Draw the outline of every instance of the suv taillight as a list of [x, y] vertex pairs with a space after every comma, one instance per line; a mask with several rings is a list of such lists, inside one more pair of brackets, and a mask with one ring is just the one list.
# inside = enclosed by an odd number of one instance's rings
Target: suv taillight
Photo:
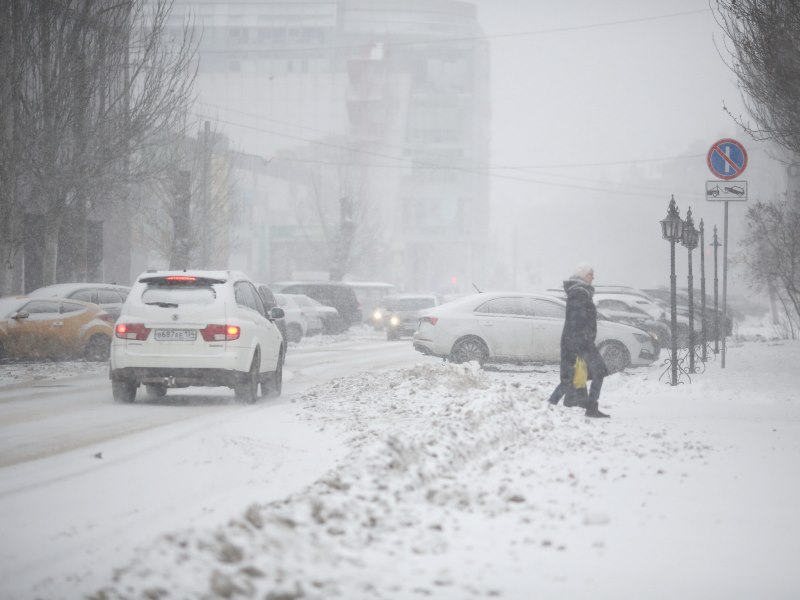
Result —
[[200, 331], [204, 341], [230, 341], [238, 339], [241, 331], [239, 326], [231, 325], [210, 324]]
[[420, 318], [421, 321], [429, 322], [430, 324], [435, 326], [438, 320], [438, 317], [432, 316], [425, 316]]
[[142, 341], [146, 340], [151, 329], [145, 327], [143, 324], [139, 323], [131, 324], [121, 323], [116, 325], [115, 330], [116, 337], [124, 339]]

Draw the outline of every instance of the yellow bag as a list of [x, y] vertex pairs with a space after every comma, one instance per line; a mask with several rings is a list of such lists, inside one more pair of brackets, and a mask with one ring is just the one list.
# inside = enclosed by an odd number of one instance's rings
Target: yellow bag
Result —
[[586, 388], [588, 377], [588, 368], [586, 362], [579, 356], [578, 356], [575, 363], [573, 379], [573, 386], [577, 389]]

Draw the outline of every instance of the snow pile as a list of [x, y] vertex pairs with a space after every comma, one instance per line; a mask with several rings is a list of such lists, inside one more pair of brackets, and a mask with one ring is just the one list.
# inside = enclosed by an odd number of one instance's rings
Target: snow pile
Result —
[[[593, 421], [582, 418], [580, 411], [549, 407], [546, 400], [557, 377], [557, 367], [524, 372], [486, 372], [474, 365], [420, 364], [414, 368], [340, 379], [312, 391], [300, 400], [301, 410], [308, 419], [346, 434], [351, 453], [338, 467], [306, 490], [279, 502], [250, 506], [246, 512], [215, 531], [187, 531], [166, 535], [115, 572], [112, 582], [92, 597], [105, 600], [121, 598], [221, 598], [246, 597], [282, 600], [317, 598], [486, 597], [501, 594], [497, 577], [487, 578], [464, 561], [442, 559], [462, 551], [475, 553], [475, 547], [458, 548], [462, 536], [474, 545], [485, 527], [503, 527], [519, 537], [519, 543], [554, 551], [565, 549], [553, 524], [597, 528], [609, 523], [611, 516], [573, 499], [591, 493], [596, 481], [628, 476], [624, 469], [604, 461], [604, 453], [610, 446], [635, 461], [648, 456], [648, 469], [658, 469], [658, 460], [681, 452], [702, 459], [711, 447], [689, 435], [670, 434], [665, 428]], [[655, 366], [631, 376], [616, 377], [613, 384], [622, 402], [658, 385], [659, 368]], [[630, 384], [636, 388], [628, 393], [618, 393]]]
[[72, 360], [68, 361], [50, 360], [35, 361], [31, 360], [2, 360], [0, 364], [0, 385], [7, 385], [15, 383], [26, 383], [37, 381], [62, 379], [70, 377], [90, 376], [108, 372], [108, 363], [82, 360]]

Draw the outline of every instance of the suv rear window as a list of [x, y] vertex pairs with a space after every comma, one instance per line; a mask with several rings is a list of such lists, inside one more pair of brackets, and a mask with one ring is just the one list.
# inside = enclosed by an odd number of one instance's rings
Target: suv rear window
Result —
[[142, 301], [146, 304], [158, 304], [163, 303], [179, 305], [193, 304], [198, 305], [206, 305], [214, 303], [216, 295], [212, 287], [195, 287], [191, 288], [187, 287], [178, 288], [174, 287], [148, 286], [142, 294]]
[[216, 298], [216, 293], [211, 284], [225, 282], [219, 280], [203, 278], [185, 277], [153, 277], [139, 280], [148, 284], [142, 295], [142, 302], [146, 304], [166, 305], [185, 305], [189, 304], [200, 305], [213, 304]]

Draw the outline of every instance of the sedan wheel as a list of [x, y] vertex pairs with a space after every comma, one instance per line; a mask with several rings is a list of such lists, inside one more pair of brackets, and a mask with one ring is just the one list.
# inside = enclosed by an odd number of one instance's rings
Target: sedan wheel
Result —
[[99, 334], [95, 334], [90, 339], [86, 347], [85, 354], [87, 360], [101, 362], [109, 359], [111, 339], [105, 335]]
[[459, 341], [454, 345], [450, 356], [450, 360], [455, 363], [462, 363], [472, 361], [478, 361], [482, 366], [488, 356], [488, 351], [483, 341], [477, 338], [466, 338]]
[[235, 396], [239, 399], [250, 404], [255, 403], [257, 399], [258, 385], [258, 373], [260, 362], [259, 354], [256, 353], [253, 360], [245, 381], [235, 387]]
[[630, 364], [630, 356], [626, 347], [619, 342], [611, 341], [604, 344], [598, 349], [610, 373], [613, 373], [621, 371]]

